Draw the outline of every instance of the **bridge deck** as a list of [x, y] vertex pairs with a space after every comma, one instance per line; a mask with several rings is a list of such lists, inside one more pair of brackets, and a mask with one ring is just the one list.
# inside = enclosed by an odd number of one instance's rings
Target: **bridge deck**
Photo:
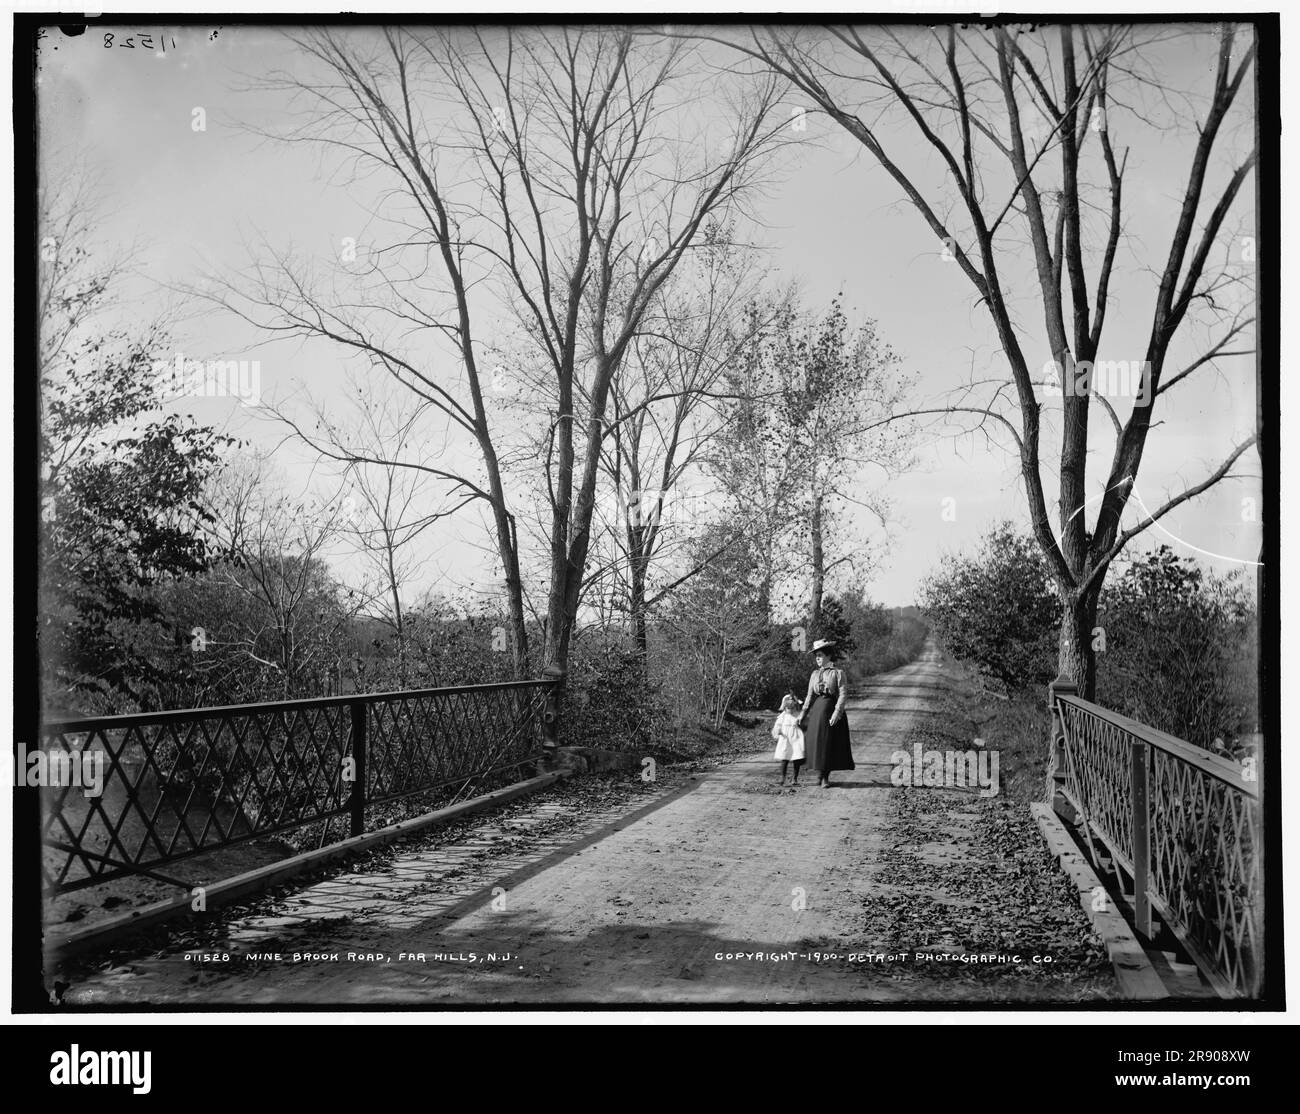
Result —
[[[834, 774], [835, 788], [820, 790], [811, 776], [796, 790], [777, 791], [770, 749], [698, 776], [669, 772], [647, 792], [576, 818], [545, 797], [479, 823], [455, 840], [435, 836], [401, 847], [385, 866], [341, 874], [301, 889], [255, 914], [228, 917], [214, 945], [211, 933], [73, 984], [66, 1001], [89, 1004], [185, 1002], [255, 1004], [426, 1005], [588, 1002], [616, 1003], [815, 1004], [928, 1001], [1116, 997], [1114, 981], [1091, 970], [1073, 986], [1014, 978], [961, 984], [920, 964], [852, 964], [843, 958], [818, 962], [809, 954], [882, 952], [897, 940], [867, 938], [870, 909], [927, 901], [938, 908], [972, 904], [936, 878], [1003, 869], [998, 850], [977, 846], [973, 822], [987, 802], [961, 790], [900, 790], [890, 785], [891, 755], [947, 686], [938, 654], [932, 653], [870, 684], [849, 709], [857, 770]], [[191, 962], [184, 955], [187, 945], [210, 951], [280, 953], [280, 961]], [[900, 797], [929, 801], [922, 831], [898, 828]], [[916, 877], [888, 865], [905, 841], [923, 869]], [[340, 959], [291, 962], [292, 953], [340, 954]], [[788, 960], [716, 957], [791, 952]], [[384, 958], [346, 960], [349, 952]]]

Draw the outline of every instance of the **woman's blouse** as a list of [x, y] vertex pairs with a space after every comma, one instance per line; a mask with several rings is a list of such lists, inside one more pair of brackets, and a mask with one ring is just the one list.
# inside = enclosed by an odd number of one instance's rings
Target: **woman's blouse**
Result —
[[812, 671], [810, 677], [808, 691], [803, 710], [806, 711], [817, 695], [831, 695], [837, 697], [833, 712], [842, 712], [847, 695], [843, 671], [837, 667], [832, 666]]

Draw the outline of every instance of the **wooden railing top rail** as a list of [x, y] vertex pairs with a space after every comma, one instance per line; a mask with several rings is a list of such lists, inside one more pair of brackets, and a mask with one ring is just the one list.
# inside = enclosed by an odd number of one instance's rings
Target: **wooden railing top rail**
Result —
[[1259, 782], [1247, 780], [1239, 764], [1204, 750], [1176, 737], [1071, 694], [1057, 693], [1055, 698], [1060, 702], [1076, 706], [1093, 716], [1113, 724], [1129, 734], [1142, 739], [1154, 747], [1171, 754], [1213, 777], [1226, 783], [1236, 790], [1257, 799], [1259, 794]]
[[191, 718], [209, 718], [245, 714], [263, 714], [280, 710], [304, 710], [334, 706], [345, 706], [361, 701], [375, 702], [479, 691], [546, 686], [556, 683], [551, 678], [469, 685], [367, 693], [361, 692], [339, 696], [171, 710], [102, 716], [56, 717], [41, 720], [42, 731], [52, 728], [64, 732], [70, 732], [171, 722]]

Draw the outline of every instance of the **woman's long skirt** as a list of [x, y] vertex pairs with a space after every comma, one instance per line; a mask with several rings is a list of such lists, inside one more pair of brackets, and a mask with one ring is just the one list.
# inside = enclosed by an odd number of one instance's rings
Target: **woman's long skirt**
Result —
[[816, 696], [809, 709], [805, 740], [806, 765], [810, 770], [819, 771], [850, 770], [855, 769], [846, 714], [832, 727], [829, 722], [836, 700], [830, 696]]

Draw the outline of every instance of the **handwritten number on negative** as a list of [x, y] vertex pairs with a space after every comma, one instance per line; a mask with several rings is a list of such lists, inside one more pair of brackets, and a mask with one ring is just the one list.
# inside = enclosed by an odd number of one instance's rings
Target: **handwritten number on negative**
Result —
[[[115, 33], [105, 33], [103, 37], [103, 46], [107, 49], [116, 46], [120, 48], [137, 49], [136, 38], [140, 38], [140, 48], [152, 51], [154, 47], [154, 38], [152, 34], [138, 33], [115, 42]], [[167, 48], [167, 35], [159, 36], [159, 44], [164, 54]], [[175, 48], [175, 41], [173, 37], [171, 46]]]

